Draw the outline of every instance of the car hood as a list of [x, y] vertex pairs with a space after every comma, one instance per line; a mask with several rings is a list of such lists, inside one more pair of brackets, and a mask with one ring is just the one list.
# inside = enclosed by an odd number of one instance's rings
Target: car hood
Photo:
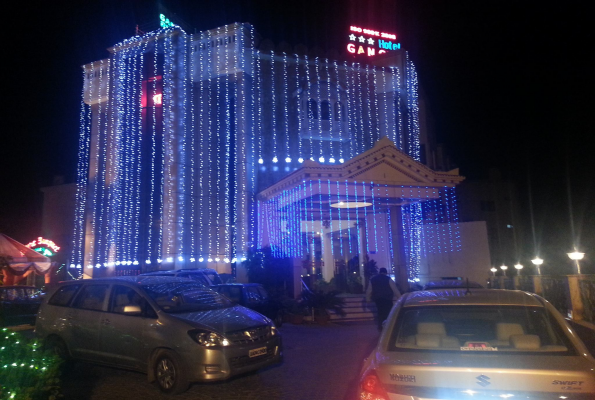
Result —
[[205, 328], [223, 334], [240, 330], [266, 325], [269, 323], [269, 319], [257, 312], [241, 306], [235, 306], [226, 308], [206, 311], [182, 313], [169, 314], [169, 316], [179, 319], [197, 328]]

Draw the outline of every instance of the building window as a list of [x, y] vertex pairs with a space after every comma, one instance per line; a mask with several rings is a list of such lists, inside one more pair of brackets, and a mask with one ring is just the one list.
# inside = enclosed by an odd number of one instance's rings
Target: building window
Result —
[[318, 119], [318, 110], [317, 103], [314, 99], [310, 99], [307, 103], [308, 117], [310, 119]]
[[324, 101], [321, 101], [321, 119], [324, 120], [330, 120], [331, 115], [331, 111], [330, 102], [326, 100], [322, 100]]

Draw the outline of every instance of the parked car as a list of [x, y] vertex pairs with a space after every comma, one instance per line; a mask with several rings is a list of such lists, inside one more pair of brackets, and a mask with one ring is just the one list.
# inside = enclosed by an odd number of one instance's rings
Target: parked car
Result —
[[202, 268], [198, 269], [188, 269], [166, 270], [152, 272], [140, 274], [139, 276], [167, 276], [174, 277], [189, 278], [201, 283], [206, 286], [212, 286], [217, 285], [223, 283], [216, 270], [208, 268]]
[[447, 289], [472, 288], [483, 288], [483, 286], [477, 282], [465, 280], [455, 279], [443, 279], [443, 280], [427, 282], [423, 287], [422, 290]]
[[542, 298], [534, 294], [519, 291], [476, 289], [466, 290], [455, 290], [414, 292], [403, 295], [391, 311], [376, 347], [364, 363], [360, 379], [359, 398], [384, 400], [427, 399], [496, 399], [500, 398], [523, 399], [595, 399], [595, 360], [555, 308]]
[[214, 286], [213, 289], [229, 298], [232, 302], [254, 310], [266, 316], [275, 322], [276, 326], [280, 327], [282, 323], [281, 307], [279, 303], [273, 300], [262, 285], [253, 283], [232, 283]]
[[162, 392], [174, 394], [184, 392], [191, 382], [224, 380], [236, 375], [281, 362], [282, 358], [282, 343], [280, 334], [271, 320], [252, 310], [234, 304], [225, 297], [201, 284], [184, 278], [152, 276], [137, 276], [71, 281], [62, 283], [45, 297], [40, 308], [36, 325], [36, 334], [47, 346], [64, 359], [83, 360], [147, 373], [150, 381], [156, 381]]
[[32, 286], [0, 286], [0, 326], [23, 324], [35, 324], [36, 317], [42, 298], [42, 292], [38, 289]]

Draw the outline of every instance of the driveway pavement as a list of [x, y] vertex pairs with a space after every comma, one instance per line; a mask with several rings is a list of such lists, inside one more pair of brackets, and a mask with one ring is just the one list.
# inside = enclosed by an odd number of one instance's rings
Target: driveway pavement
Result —
[[[315, 325], [298, 325], [284, 324], [280, 330], [283, 336], [285, 360], [283, 364], [223, 382], [192, 385], [188, 391], [174, 398], [176, 399], [211, 400], [239, 400], [274, 399], [300, 400], [304, 399], [351, 400], [356, 398], [357, 379], [363, 360], [374, 346], [378, 338], [378, 333], [373, 323], [368, 324], [348, 325], [329, 324], [325, 326]], [[137, 373], [83, 363], [76, 363], [74, 368], [63, 375], [63, 391], [66, 399], [140, 399], [144, 400], [173, 398], [161, 394], [155, 386], [147, 382], [146, 375]]]

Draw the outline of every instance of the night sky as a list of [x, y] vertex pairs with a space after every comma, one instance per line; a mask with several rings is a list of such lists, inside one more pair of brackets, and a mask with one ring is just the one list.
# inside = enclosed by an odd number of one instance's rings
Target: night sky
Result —
[[52, 185], [54, 175], [64, 176], [67, 184], [75, 179], [82, 80], [81, 65], [108, 56], [106, 48], [134, 35], [136, 25], [156, 22], [160, 10], [189, 27], [190, 32], [209, 29], [233, 22], [251, 22], [262, 37], [274, 40], [343, 52], [348, 25], [353, 24], [396, 33], [416, 64], [435, 122], [439, 141], [443, 143], [463, 176], [470, 178], [486, 177], [490, 168], [498, 168], [505, 178], [516, 180], [527, 226], [527, 257], [531, 256], [533, 239], [529, 223], [528, 181], [531, 185], [537, 242], [543, 250], [567, 264], [564, 253], [572, 248], [568, 193], [571, 197], [575, 237], [592, 266], [595, 255], [594, 121], [592, 73], [593, 21], [588, 2], [499, 1], [435, 0], [383, 1], [378, 0], [288, 1], [117, 1], [44, 1], [14, 2], [5, 14], [4, 55], [4, 121], [0, 151], [1, 168], [0, 231], [25, 243], [41, 234], [41, 187]]

